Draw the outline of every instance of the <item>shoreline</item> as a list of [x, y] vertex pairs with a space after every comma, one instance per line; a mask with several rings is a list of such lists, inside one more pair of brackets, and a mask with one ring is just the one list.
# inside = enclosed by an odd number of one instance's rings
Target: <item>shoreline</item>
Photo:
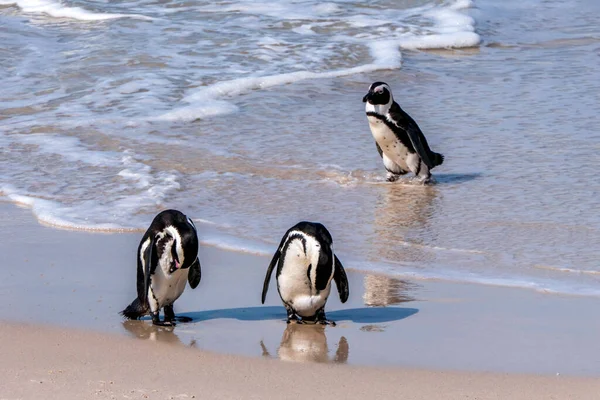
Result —
[[[499, 288], [523, 290], [551, 296], [573, 297], [578, 298], [582, 297], [600, 300], [600, 295], [595, 293], [588, 293], [582, 294], [569, 291], [560, 291], [543, 287], [525, 280], [508, 283], [501, 277], [477, 277], [469, 279], [464, 277], [458, 278], [421, 275], [414, 272], [387, 272], [383, 270], [377, 270], [369, 271], [351, 266], [344, 269], [353, 272], [365, 275], [376, 275], [406, 281], [425, 282], [437, 282], [442, 284], [473, 285]], [[54, 224], [43, 220], [38, 220], [27, 202], [6, 199], [0, 198], [0, 207], [12, 206], [29, 211], [33, 219], [38, 225], [55, 230], [78, 233], [114, 235], [129, 234], [143, 234], [147, 228], [135, 228], [131, 227], [115, 228], [90, 227], [82, 228], [74, 228], [58, 223]], [[208, 247], [222, 252], [231, 253], [253, 257], [266, 257], [270, 259], [272, 255], [264, 249], [259, 249], [259, 245], [250, 244], [239, 247], [225, 243], [217, 243], [218, 239], [208, 239], [199, 237], [201, 247]], [[597, 275], [597, 271], [571, 271], [567, 268], [563, 269], [573, 274], [582, 274]], [[540, 269], [555, 270], [554, 267], [539, 266]], [[216, 237], [222, 237], [227, 235], [219, 232]], [[278, 242], [272, 242], [272, 248], [276, 246]], [[196, 220], [197, 225], [204, 222]], [[261, 246], [267, 246], [263, 242]]]
[[58, 230], [38, 224], [28, 210], [0, 202], [0, 216], [11, 223], [3, 226], [6, 239], [1, 245], [7, 267], [0, 271], [0, 292], [5, 301], [0, 306], [0, 319], [10, 322], [57, 326], [63, 329], [80, 329], [191, 346], [206, 351], [245, 356], [393, 368], [409, 368], [450, 371], [541, 374], [548, 375], [600, 376], [600, 351], [595, 335], [600, 329], [600, 320], [588, 317], [596, 314], [597, 302], [592, 298], [545, 294], [519, 289], [438, 281], [405, 280], [382, 274], [359, 273], [349, 268], [350, 298], [346, 304], [341, 304], [334, 288], [326, 307], [328, 317], [339, 323], [336, 327], [300, 329], [284, 323], [285, 313], [273, 280], [264, 306], [260, 304], [260, 293], [269, 257], [232, 252], [201, 245], [202, 282], [195, 291], [188, 287], [175, 305], [175, 313], [193, 317], [193, 323], [179, 325], [173, 329], [159, 329], [150, 325], [148, 321], [123, 321], [118, 314], [135, 296], [135, 252], [141, 235], [128, 233], [110, 234]]

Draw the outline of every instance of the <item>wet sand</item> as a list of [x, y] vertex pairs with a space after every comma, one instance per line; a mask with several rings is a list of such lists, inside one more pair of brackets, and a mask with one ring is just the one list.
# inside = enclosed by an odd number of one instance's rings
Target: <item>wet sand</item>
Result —
[[594, 399], [600, 390], [600, 379], [480, 373], [443, 372], [410, 369], [337, 366], [309, 363], [290, 363], [218, 354], [162, 343], [128, 339], [120, 336], [26, 325], [4, 324], [0, 330], [0, 341], [11, 346], [3, 346], [3, 361], [0, 365], [3, 382], [0, 397], [11, 399], [124, 399], [298, 399], [316, 395], [324, 399], [342, 398], [355, 399], [369, 398], [386, 399], [408, 398], [413, 399]]
[[[49, 398], [87, 398], [93, 396], [168, 398], [183, 394], [217, 398], [241, 398], [298, 397], [315, 378], [314, 388], [328, 397], [349, 394], [358, 398], [369, 395], [396, 399], [400, 390], [414, 398], [465, 398], [466, 394], [480, 398], [591, 398], [600, 390], [600, 347], [597, 343], [600, 321], [595, 317], [598, 299], [588, 297], [560, 296], [519, 289], [435, 281], [412, 280], [357, 272], [347, 263], [351, 294], [348, 303], [341, 304], [334, 288], [327, 307], [329, 318], [339, 322], [336, 327], [285, 325], [285, 315], [273, 281], [264, 306], [260, 304], [260, 293], [269, 257], [230, 252], [207, 246], [201, 246], [202, 281], [196, 290], [187, 289], [175, 305], [175, 313], [192, 317], [194, 322], [172, 328], [155, 328], [146, 321], [124, 321], [117, 313], [135, 297], [135, 251], [141, 233], [105, 234], [59, 230], [39, 225], [28, 210], [0, 202], [3, 240], [0, 245], [4, 258], [0, 276], [0, 319], [7, 321], [0, 330], [3, 347], [9, 351], [2, 366], [9, 385], [1, 398], [36, 398], [35, 394], [48, 393]], [[301, 363], [273, 362], [277, 358]], [[315, 365], [328, 363], [352, 366]]]

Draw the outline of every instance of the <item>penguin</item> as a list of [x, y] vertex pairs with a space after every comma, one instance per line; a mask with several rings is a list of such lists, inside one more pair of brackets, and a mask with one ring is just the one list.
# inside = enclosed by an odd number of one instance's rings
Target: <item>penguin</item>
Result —
[[323, 224], [303, 221], [290, 228], [283, 237], [268, 267], [263, 286], [262, 297], [262, 304], [264, 304], [272, 272], [277, 263], [276, 277], [278, 291], [287, 312], [287, 323], [294, 321], [302, 324], [308, 322], [335, 325], [335, 322], [326, 319], [324, 308], [331, 289], [331, 279], [335, 281], [341, 302], [345, 304], [349, 295], [349, 289], [347, 277], [342, 264], [334, 253], [333, 248], [332, 237]]
[[368, 92], [363, 98], [370, 129], [376, 143], [377, 150], [382, 159], [387, 172], [386, 180], [392, 182], [410, 171], [414, 173], [421, 182], [425, 184], [431, 181], [431, 169], [443, 163], [444, 159], [443, 155], [430, 150], [429, 146], [422, 132], [415, 121], [405, 112], [401, 108], [393, 99], [391, 88], [385, 82], [375, 82], [369, 88]]
[[[154, 219], [142, 238], [137, 251], [137, 298], [120, 313], [128, 319], [138, 319], [146, 314], [150, 313], [154, 325], [163, 326], [176, 326], [173, 304], [183, 293], [187, 281], [193, 290], [197, 287], [201, 279], [201, 267], [198, 257], [198, 240], [196, 228], [192, 220], [179, 211], [175, 210], [166, 210], [159, 213]], [[176, 317], [180, 322], [190, 322], [192, 318], [186, 317]], [[159, 315], [160, 309], [164, 307], [164, 321], [160, 321]]]

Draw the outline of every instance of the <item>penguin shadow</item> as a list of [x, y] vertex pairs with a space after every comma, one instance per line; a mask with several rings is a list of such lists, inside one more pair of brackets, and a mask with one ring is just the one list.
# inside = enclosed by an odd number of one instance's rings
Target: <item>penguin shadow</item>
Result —
[[[158, 341], [164, 343], [185, 345], [175, 332], [174, 327], [158, 326], [150, 324], [146, 321], [140, 320], [126, 320], [122, 322], [123, 329], [133, 337], [144, 340]], [[192, 339], [188, 345], [193, 348], [197, 343]]]
[[463, 174], [451, 173], [441, 173], [433, 175], [434, 183], [438, 185], [463, 183], [478, 179], [482, 177], [483, 173], [467, 173]]
[[265, 307], [246, 307], [222, 309], [208, 310], [184, 313], [186, 316], [192, 318], [192, 322], [199, 322], [217, 319], [233, 319], [241, 321], [256, 321], [279, 320], [286, 321], [287, 315], [284, 307], [270, 306]]
[[[241, 321], [258, 321], [279, 320], [283, 322], [287, 321], [287, 315], [283, 306], [267, 306], [265, 307], [250, 307], [210, 310], [201, 311], [186, 313], [185, 315], [192, 318], [192, 322], [200, 322], [218, 319], [233, 319]], [[408, 317], [418, 312], [418, 310], [413, 308], [389, 307], [378, 308], [368, 307], [363, 308], [359, 308], [329, 311], [325, 312], [328, 318], [336, 322], [347, 321], [357, 323], [379, 323], [397, 321]]]
[[338, 323], [346, 321], [361, 324], [373, 324], [398, 321], [409, 317], [419, 312], [419, 310], [415, 308], [400, 307], [393, 306], [389, 307], [370, 307], [347, 309], [332, 311], [327, 311], [327, 317]]
[[[280, 344], [277, 350], [277, 357], [284, 361], [327, 363], [347, 363], [349, 352], [349, 345], [347, 339], [343, 336], [339, 339], [335, 353], [331, 354], [329, 349], [325, 332], [325, 326], [321, 325], [310, 325], [291, 323], [284, 330]], [[260, 344], [263, 356], [271, 358], [273, 357], [261, 340]]]

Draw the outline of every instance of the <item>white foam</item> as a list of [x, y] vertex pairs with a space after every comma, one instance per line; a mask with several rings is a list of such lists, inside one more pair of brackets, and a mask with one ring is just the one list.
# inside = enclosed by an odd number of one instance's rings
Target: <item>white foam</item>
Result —
[[417, 36], [404, 39], [398, 41], [399, 46], [405, 49], [440, 49], [459, 48], [472, 47], [476, 46], [480, 43], [480, 39], [479, 35], [473, 32], [456, 32], [446, 34], [421, 36]]
[[177, 121], [193, 121], [199, 119], [234, 113], [238, 110], [238, 107], [226, 101], [220, 101], [214, 98], [207, 98], [195, 101], [188, 106], [181, 107], [169, 112], [163, 114], [155, 118], [150, 118], [150, 120]]
[[481, 39], [478, 34], [471, 32], [458, 32], [454, 33], [439, 35], [431, 35], [419, 37], [415, 37], [408, 39], [404, 39], [399, 42], [400, 46], [405, 49], [444, 49], [457, 48], [472, 47], [476, 46], [480, 43]]
[[449, 7], [450, 8], [454, 10], [460, 10], [469, 8], [473, 7], [473, 1], [471, 0], [455, 0], [454, 3], [450, 4]]
[[[253, 90], [262, 90], [275, 86], [289, 84], [308, 79], [324, 79], [383, 70], [401, 68], [402, 56], [400, 49], [428, 49], [462, 47], [471, 47], [479, 44], [481, 38], [474, 31], [475, 20], [460, 10], [471, 6], [470, 1], [459, 0], [443, 6], [430, 6], [397, 11], [384, 17], [372, 10], [365, 10], [366, 14], [348, 16], [343, 19], [354, 26], [365, 27], [374, 27], [381, 26], [381, 31], [362, 33], [356, 36], [338, 35], [332, 37], [334, 42], [346, 42], [369, 47], [372, 63], [351, 67], [319, 72], [305, 70], [262, 76], [255, 76], [221, 81], [211, 85], [191, 90], [181, 99], [185, 104], [150, 120], [172, 121], [176, 120], [189, 121], [236, 112], [239, 107], [223, 99], [235, 97]], [[228, 5], [226, 10], [272, 16], [281, 19], [312, 19], [314, 23], [301, 25], [293, 30], [303, 35], [317, 33], [312, 29], [316, 26], [330, 26], [338, 21], [318, 22], [323, 15], [335, 14], [340, 11], [340, 6], [326, 3], [313, 7], [302, 8], [295, 4], [278, 4], [274, 6], [266, 3], [248, 2], [242, 1]], [[255, 57], [266, 61], [274, 62], [288, 53], [291, 45], [280, 38], [264, 36], [257, 40], [258, 51]], [[401, 18], [416, 15], [434, 20], [434, 27], [422, 28], [420, 32], [407, 31], [405, 27], [396, 31], [384, 26], [393, 22], [393, 18]], [[320, 57], [324, 60], [329, 57], [327, 50], [312, 48], [311, 55]], [[214, 8], [202, 9], [206, 11], [217, 12]]]
[[[149, 207], [155, 208], [169, 191], [179, 184], [174, 183], [171, 187], [161, 187], [157, 184], [138, 194], [109, 200], [103, 203], [96, 200], [78, 201], [70, 204], [38, 197], [33, 194], [21, 194], [22, 190], [16, 188], [10, 185], [0, 185], [0, 193], [12, 202], [30, 207], [37, 220], [41, 223], [64, 229], [74, 230], [115, 232], [132, 231], [139, 231], [144, 229], [144, 224], [137, 219], [133, 218], [140, 210]], [[114, 222], [95, 222], [103, 220], [111, 220]], [[157, 180], [161, 180], [160, 176]]]
[[380, 41], [375, 41], [369, 45], [370, 52], [374, 60], [374, 65], [378, 66], [382, 69], [391, 69], [400, 68], [402, 60], [402, 56], [398, 49], [399, 43], [393, 40], [382, 40]]
[[391, 48], [395, 46], [406, 49], [432, 49], [473, 47], [479, 45], [481, 41], [480, 37], [475, 31], [475, 20], [469, 16], [460, 11], [471, 6], [472, 2], [468, 1], [459, 0], [446, 7], [440, 8], [435, 8], [424, 12], [424, 15], [434, 21], [434, 26], [430, 28], [430, 32], [418, 34], [411, 32], [403, 33], [396, 39], [391, 39], [385, 42], [382, 51], [376, 53], [384, 55], [390, 52]]
[[[61, 228], [78, 230], [113, 231], [136, 230], [144, 227], [137, 217], [141, 210], [162, 208], [170, 194], [179, 191], [178, 173], [171, 171], [155, 171], [130, 150], [119, 152], [91, 151], [76, 138], [42, 134], [30, 134], [28, 135], [0, 135], [0, 143], [17, 143], [36, 146], [28, 151], [32, 159], [37, 158], [39, 154], [55, 154], [63, 160], [52, 162], [54, 169], [72, 168], [72, 162], [80, 162], [93, 167], [94, 175], [101, 174], [99, 180], [88, 181], [85, 174], [72, 178], [77, 186], [64, 191], [49, 182], [31, 184], [29, 180], [14, 180], [15, 184], [1, 184], [0, 192], [11, 201], [31, 207], [34, 214], [40, 222]], [[90, 187], [93, 187], [102, 194], [94, 193]], [[35, 190], [43, 190], [40, 194]]]
[[122, 18], [131, 18], [147, 20], [152, 20], [153, 18], [137, 14], [123, 14], [101, 13], [95, 13], [79, 7], [71, 7], [65, 6], [60, 2], [49, 0], [0, 0], [0, 5], [17, 5], [23, 12], [27, 13], [44, 14], [58, 18], [67, 18], [85, 21], [98, 21]]
[[316, 32], [312, 29], [312, 25], [310, 24], [304, 24], [300, 26], [292, 29], [293, 32], [303, 35], [316, 35]]
[[29, 207], [38, 221], [44, 224], [63, 229], [93, 231], [103, 231], [107, 232], [114, 231], [134, 231], [139, 229], [128, 227], [113, 223], [89, 223], [91, 222], [80, 223], [65, 219], [64, 215], [73, 215], [81, 208], [65, 206], [57, 202], [39, 198], [32, 196], [28, 196], [19, 194], [17, 189], [8, 185], [1, 185], [0, 192], [11, 201], [17, 204]]
[[380, 16], [371, 16], [362, 14], [360, 15], [353, 15], [345, 18], [345, 22], [351, 26], [357, 28], [364, 28], [381, 26], [390, 24], [392, 21], [386, 18], [385, 19]]
[[352, 68], [323, 72], [300, 71], [282, 74], [267, 76], [244, 78], [221, 82], [196, 90], [182, 99], [191, 105], [173, 110], [156, 118], [156, 120], [166, 120], [171, 121], [175, 120], [192, 121], [201, 118], [229, 113], [237, 110], [236, 106], [228, 102], [217, 99], [221, 97], [234, 97], [252, 90], [265, 89], [276, 86], [297, 82], [308, 79], [320, 79], [344, 76], [384, 69], [393, 68], [394, 66], [382, 63], [399, 62], [399, 58], [388, 57], [379, 64], [369, 64]]
[[283, 1], [275, 2], [243, 1], [233, 2], [226, 4], [212, 5], [198, 8], [203, 12], [216, 12], [220, 13], [225, 12], [267, 16], [282, 20], [313, 20], [321, 16], [327, 15], [339, 11], [339, 6], [333, 3], [309, 4], [300, 4], [296, 2], [287, 2]]

